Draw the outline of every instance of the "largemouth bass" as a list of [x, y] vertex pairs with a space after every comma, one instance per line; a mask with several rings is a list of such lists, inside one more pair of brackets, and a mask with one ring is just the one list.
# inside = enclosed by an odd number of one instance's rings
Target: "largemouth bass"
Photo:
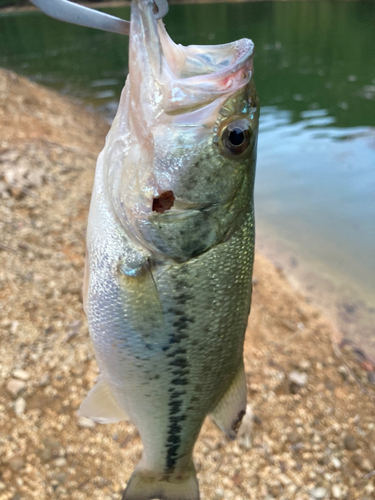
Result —
[[192, 458], [193, 448], [205, 418], [209, 414], [229, 438], [234, 438], [246, 410], [246, 384], [243, 360], [243, 341], [250, 309], [254, 238], [253, 193], [258, 129], [259, 107], [252, 74], [253, 43], [246, 39], [223, 45], [183, 47], [172, 42], [162, 22], [155, 19], [152, 0], [132, 0], [129, 56], [129, 73], [116, 116], [98, 161], [88, 223], [84, 305], [100, 371], [99, 380], [82, 404], [79, 413], [104, 424], [129, 419], [138, 427], [144, 447], [142, 458], [128, 483], [122, 500], [199, 500], [199, 490]]

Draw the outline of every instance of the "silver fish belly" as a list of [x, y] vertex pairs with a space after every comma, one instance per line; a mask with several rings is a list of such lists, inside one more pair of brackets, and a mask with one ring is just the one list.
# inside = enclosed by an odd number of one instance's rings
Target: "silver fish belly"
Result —
[[129, 74], [121, 99], [118, 112], [98, 160], [88, 225], [84, 304], [100, 372], [99, 381], [81, 405], [80, 414], [104, 423], [130, 419], [138, 428], [144, 447], [143, 455], [124, 492], [123, 500], [145, 500], [155, 498], [170, 500], [198, 500], [199, 492], [192, 458], [193, 448], [205, 418], [208, 414], [230, 438], [234, 438], [246, 410], [246, 384], [243, 362], [243, 344], [251, 298], [251, 282], [254, 248], [254, 218], [253, 199], [259, 107], [252, 76], [252, 42], [247, 40], [211, 47], [175, 45], [168, 36], [161, 21], [155, 21], [150, 0], [133, 1], [130, 41]]

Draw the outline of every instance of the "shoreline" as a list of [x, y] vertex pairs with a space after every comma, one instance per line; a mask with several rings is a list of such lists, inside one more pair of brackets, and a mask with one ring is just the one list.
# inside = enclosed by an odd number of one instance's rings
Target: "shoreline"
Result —
[[365, 358], [375, 367], [374, 312], [362, 291], [349, 281], [344, 281], [323, 272], [322, 268], [314, 269], [314, 263], [305, 260], [293, 250], [289, 243], [274, 235], [268, 233], [263, 230], [258, 235], [256, 242], [256, 247], [259, 253], [266, 256], [280, 271], [284, 273], [288, 281], [297, 292], [303, 294], [307, 301], [317, 307], [331, 322], [337, 330], [336, 336], [338, 344], [351, 344], [353, 349], [361, 352], [360, 358]]

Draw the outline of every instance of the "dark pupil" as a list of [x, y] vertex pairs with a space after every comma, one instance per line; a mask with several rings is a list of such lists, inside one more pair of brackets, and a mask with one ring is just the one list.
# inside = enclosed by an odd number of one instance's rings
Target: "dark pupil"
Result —
[[230, 143], [234, 146], [238, 146], [242, 144], [244, 142], [245, 136], [243, 131], [239, 128], [235, 128], [230, 132], [229, 137], [229, 139]]

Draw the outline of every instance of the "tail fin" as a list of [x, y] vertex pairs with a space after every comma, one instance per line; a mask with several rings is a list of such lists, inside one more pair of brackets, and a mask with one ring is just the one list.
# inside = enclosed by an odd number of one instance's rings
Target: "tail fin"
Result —
[[175, 473], [171, 476], [166, 474], [164, 475], [156, 475], [149, 471], [144, 470], [137, 466], [130, 479], [121, 500], [151, 500], [155, 499], [164, 500], [199, 500], [199, 488], [194, 467], [190, 468], [186, 471], [181, 472], [181, 474]]

